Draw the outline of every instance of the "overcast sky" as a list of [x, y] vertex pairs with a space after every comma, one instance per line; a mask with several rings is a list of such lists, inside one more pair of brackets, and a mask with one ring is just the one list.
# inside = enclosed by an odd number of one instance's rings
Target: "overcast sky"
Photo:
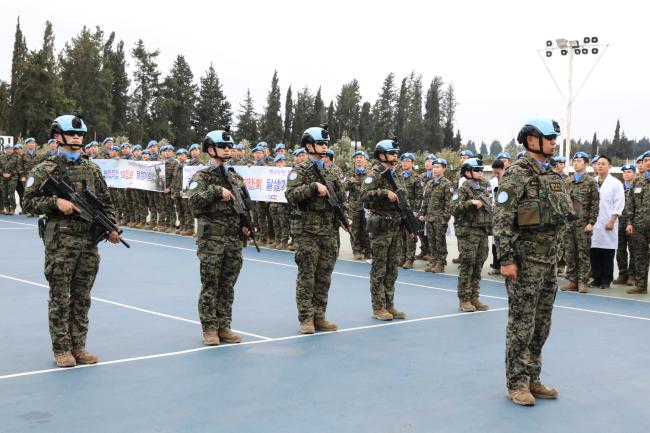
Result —
[[[257, 109], [261, 113], [274, 69], [278, 70], [283, 97], [289, 84], [295, 91], [307, 85], [314, 94], [320, 84], [326, 104], [337, 95], [342, 84], [358, 78], [364, 100], [374, 102], [387, 72], [395, 72], [398, 82], [413, 70], [423, 75], [425, 90], [436, 74], [455, 85], [457, 101], [456, 126], [460, 131], [464, 142], [498, 139], [505, 143], [515, 136], [524, 119], [540, 115], [555, 117], [562, 125], [565, 115], [564, 102], [537, 53], [547, 39], [565, 38], [582, 40], [584, 36], [596, 36], [609, 47], [573, 104], [573, 138], [591, 139], [595, 131], [600, 138], [611, 137], [618, 118], [628, 138], [650, 137], [650, 30], [643, 2], [627, 0], [607, 1], [477, 1], [419, 2], [410, 0], [363, 2], [332, 0], [321, 2], [279, 0], [199, 2], [195, 0], [147, 2], [126, 1], [82, 2], [29, 0], [2, 3], [2, 27], [0, 31], [0, 78], [9, 81], [16, 19], [20, 14], [21, 26], [31, 50], [40, 48], [45, 19], [53, 22], [57, 49], [79, 32], [82, 26], [100, 26], [107, 34], [114, 30], [130, 50], [141, 37], [149, 50], [160, 49], [159, 66], [165, 75], [177, 54], [183, 54], [192, 68], [196, 82], [212, 62], [235, 109], [250, 87]], [[578, 88], [599, 56], [576, 56], [574, 66], [574, 91]], [[557, 53], [547, 63], [566, 94], [568, 60]]]

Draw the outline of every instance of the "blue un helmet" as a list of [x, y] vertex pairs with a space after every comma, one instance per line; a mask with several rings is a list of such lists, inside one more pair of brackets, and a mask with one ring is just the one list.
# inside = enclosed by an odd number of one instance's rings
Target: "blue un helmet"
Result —
[[644, 152], [642, 156], [643, 156], [644, 160], [646, 158], [649, 158], [650, 156], [650, 150], [648, 150]]
[[335, 156], [335, 152], [331, 149], [327, 149], [325, 153], [330, 159], [330, 160], [334, 160]]
[[395, 139], [386, 139], [380, 141], [376, 144], [374, 154], [375, 158], [380, 159], [378, 155], [385, 154], [395, 154], [395, 155], [399, 154], [400, 150]]
[[187, 149], [183, 148], [179, 148], [176, 152], [176, 156], [177, 155], [183, 154], [188, 155], [188, 153], [189, 153]]
[[636, 165], [632, 163], [629, 163], [624, 165], [620, 167], [621, 172], [623, 172], [627, 170], [632, 170], [636, 173], [637, 167]]
[[158, 146], [158, 142], [155, 140], [150, 140], [147, 145], [146, 149], [149, 149], [154, 146]]
[[526, 152], [525, 151], [521, 151], [517, 153], [516, 158], [519, 159], [523, 158], [526, 154]]
[[275, 153], [282, 149], [286, 149], [286, 145], [282, 143], [279, 143], [274, 147], [273, 152]]
[[506, 159], [511, 160], [511, 155], [507, 152], [502, 152], [497, 154], [497, 159]]
[[111, 141], [109, 142], [114, 142], [114, 138], [110, 136], [106, 137], [102, 142], [102, 145], [104, 145], [108, 142]]
[[433, 160], [433, 164], [439, 164], [443, 166], [443, 167], [447, 167], [448, 164], [446, 159], [440, 158], [436, 158]]
[[303, 147], [307, 144], [311, 144], [322, 143], [330, 145], [330, 138], [328, 130], [328, 125], [325, 124], [320, 127], [311, 127], [304, 131], [301, 143]]
[[580, 158], [581, 158], [586, 162], [584, 163], [589, 163], [589, 156], [586, 152], [580, 151], [579, 151], [575, 153], [572, 159], [573, 160]]
[[274, 163], [277, 163], [279, 161], [287, 159], [285, 158], [287, 157], [283, 154], [281, 154], [277, 156], [274, 159]]
[[566, 158], [563, 156], [558, 156], [553, 158], [556, 163], [561, 163], [565, 164], [566, 162]]
[[410, 159], [411, 159], [412, 162], [415, 162], [415, 156], [413, 153], [407, 152], [403, 154], [399, 157], [400, 161], [402, 161], [407, 158]]
[[593, 157], [590, 164], [592, 165], [596, 163], [600, 158], [600, 155], [597, 155]]
[[[61, 134], [64, 145], [68, 145], [63, 135], [67, 133], [68, 135], [72, 134], [79, 134], [83, 137], [87, 132], [87, 127], [81, 118], [77, 115], [63, 115], [56, 118], [51, 125], [50, 130], [50, 138], [54, 138], [55, 133]], [[74, 147], [80, 148], [82, 146], [80, 145]]]
[[200, 150], [200, 147], [198, 143], [195, 143], [191, 145], [188, 150], [191, 152], [192, 150], [196, 149]]
[[31, 137], [27, 137], [24, 141], [24, 144], [26, 144], [33, 141], [35, 142], [36, 141], [35, 138]]
[[355, 157], [360, 155], [364, 157], [367, 161], [369, 158], [369, 157], [367, 153], [363, 151], [359, 150], [352, 154], [352, 158], [354, 159]]
[[15, 145], [14, 148], [17, 149], [23, 149], [23, 144], [19, 143]]
[[306, 151], [304, 147], [300, 147], [296, 149], [295, 149], [292, 154], [294, 157], [299, 155], [302, 154], [306, 153]]
[[207, 152], [210, 147], [231, 148], [235, 145], [230, 131], [230, 127], [228, 126], [223, 130], [217, 130], [209, 132], [206, 136], [203, 143], [203, 151]]
[[142, 145], [140, 144], [135, 144], [137, 145], [133, 146], [132, 151], [135, 151], [142, 150]]
[[437, 159], [438, 159], [436, 155], [431, 153], [427, 155], [426, 154], [425, 161], [429, 160], [434, 161]]
[[465, 172], [468, 171], [476, 172], [483, 171], [484, 167], [481, 159], [477, 158], [470, 158], [465, 161], [461, 167], [460, 172], [461, 176], [465, 177]]
[[460, 151], [459, 154], [460, 157], [465, 156], [469, 158], [475, 157], [472, 151], [470, 150], [462, 150], [464, 151]]
[[239, 144], [235, 144], [233, 148], [239, 150], [245, 150], [245, 148], [244, 144], [240, 143]]
[[[520, 144], [524, 145], [525, 148], [531, 151], [548, 157], [553, 156], [543, 153], [541, 138], [544, 137], [550, 140], [557, 138], [560, 134], [560, 126], [555, 120], [548, 118], [535, 118], [527, 121], [518, 133], [517, 139]], [[536, 137], [540, 140], [540, 150], [532, 150], [528, 147], [528, 143], [527, 139], [530, 135]]]

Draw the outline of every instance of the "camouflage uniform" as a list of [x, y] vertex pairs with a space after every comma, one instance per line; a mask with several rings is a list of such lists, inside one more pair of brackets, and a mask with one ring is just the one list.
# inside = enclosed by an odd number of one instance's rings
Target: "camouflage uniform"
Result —
[[[203, 331], [216, 331], [230, 329], [232, 318], [232, 307], [234, 300], [234, 288], [243, 262], [242, 249], [245, 243], [245, 237], [241, 231], [239, 217], [233, 207], [233, 201], [222, 201], [223, 194], [226, 184], [215, 167], [208, 167], [197, 172], [193, 177], [189, 187], [189, 203], [191, 211], [198, 221], [197, 230], [197, 255], [200, 261], [201, 291], [198, 303], [198, 309]], [[228, 171], [234, 186], [243, 186], [243, 179], [233, 170]]]
[[512, 163], [500, 181], [494, 216], [494, 229], [501, 266], [516, 264], [518, 269], [517, 279], [506, 278], [509, 308], [506, 341], [506, 372], [508, 389], [527, 389], [530, 384], [540, 383], [542, 348], [550, 332], [552, 310], [557, 290], [556, 265], [561, 233], [564, 225], [571, 213], [571, 204], [560, 176], [548, 165], [543, 166], [527, 155]]
[[[461, 185], [452, 196], [452, 213], [454, 217], [454, 228], [458, 243], [460, 261], [458, 275], [458, 297], [461, 302], [468, 302], [479, 297], [480, 284], [482, 267], [488, 256], [488, 237], [492, 231], [492, 220], [491, 209], [485, 206], [485, 202], [492, 204], [492, 197], [490, 185], [486, 180], [475, 181], [468, 180]], [[482, 207], [477, 208], [471, 201], [483, 199]]]
[[[376, 161], [369, 171], [367, 177], [363, 180], [361, 198], [371, 212], [368, 221], [368, 230], [370, 238], [372, 257], [372, 262], [370, 276], [370, 288], [373, 311], [380, 310], [387, 310], [394, 307], [395, 282], [398, 276], [398, 267], [403, 245], [403, 230], [400, 212], [397, 201], [393, 202], [388, 200], [388, 191], [394, 191], [380, 175], [385, 169], [383, 164]], [[393, 172], [393, 177], [398, 188], [406, 189], [405, 178], [398, 173]]]
[[[421, 240], [420, 253], [415, 258], [422, 259], [426, 259], [425, 257], [433, 255], [431, 253], [429, 242], [429, 232], [426, 228], [426, 221], [425, 224], [425, 233]], [[423, 188], [423, 201], [424, 199], [424, 191], [426, 190], [428, 183], [432, 181], [433, 177], [432, 172], [425, 171], [419, 175]], [[422, 204], [422, 208], [426, 207], [424, 201]]]
[[[271, 228], [268, 221], [272, 219], [269, 213], [269, 203], [265, 201], [255, 201], [253, 212], [254, 224], [257, 229], [257, 235], [260, 244], [266, 244], [272, 242]], [[265, 159], [259, 161], [255, 160], [252, 165], [255, 166], [266, 166], [268, 165]]]
[[165, 165], [165, 188], [170, 190], [170, 192], [163, 192], [161, 195], [161, 211], [164, 216], [165, 225], [167, 226], [167, 232], [171, 232], [175, 230], [176, 226], [177, 217], [171, 188], [173, 183], [173, 178], [177, 161], [172, 158], [164, 159]]
[[39, 189], [50, 173], [57, 178], [65, 172], [75, 186], [76, 191], [83, 191], [83, 184], [98, 197], [109, 217], [114, 219], [114, 211], [107, 186], [99, 168], [93, 163], [81, 158], [76, 163], [68, 161], [57, 155], [36, 166], [29, 174], [25, 194], [25, 211], [34, 214], [45, 214], [48, 218], [43, 237], [45, 248], [45, 263], [44, 272], [49, 284], [49, 297], [48, 304], [49, 326], [54, 353], [79, 350], [85, 347], [88, 324], [88, 313], [91, 302], [91, 291], [98, 269], [100, 259], [97, 246], [91, 232], [92, 226], [77, 214], [66, 216], [58, 210], [55, 196], [39, 194]]
[[[22, 169], [20, 156], [15, 151], [10, 155], [5, 153], [5, 154], [0, 155], [0, 174], [2, 175], [0, 178], [0, 212], [3, 208], [7, 208], [7, 214], [13, 214], [16, 207], [15, 191], [16, 189], [16, 182], [20, 175]], [[5, 174], [9, 174], [9, 177], [5, 177]]]
[[632, 244], [634, 251], [632, 255], [635, 259], [635, 286], [642, 290], [647, 290], [648, 272], [649, 268], [650, 228], [650, 179], [647, 175], [636, 180], [633, 187], [632, 196], [628, 213], [628, 224], [632, 225], [634, 231]]
[[272, 202], [269, 205], [269, 212], [272, 218], [274, 230], [274, 239], [277, 245], [288, 245], [290, 235], [289, 208], [288, 203]]
[[[400, 169], [400, 174], [404, 179], [404, 183], [407, 194], [407, 199], [411, 210], [416, 211], [421, 208], [423, 195], [423, 185], [418, 175], [412, 170], [406, 171]], [[404, 260], [414, 262], [416, 252], [417, 238], [413, 239], [406, 235], [406, 231], [404, 231], [402, 254]]]
[[365, 170], [359, 173], [355, 167], [347, 177], [344, 185], [348, 195], [348, 205], [351, 213], [352, 225], [350, 229], [351, 246], [354, 254], [359, 254], [365, 256], [370, 255], [370, 242], [367, 231], [367, 223], [365, 215], [364, 205], [361, 196], [363, 181], [367, 176]]
[[624, 277], [625, 279], [635, 281], [635, 271], [634, 256], [630, 254], [630, 259], [628, 263], [628, 249], [632, 250], [633, 246], [632, 241], [632, 235], [626, 234], [626, 227], [630, 222], [628, 213], [631, 205], [633, 186], [634, 188], [634, 183], [630, 184], [624, 183], [625, 203], [625, 208], [619, 220], [618, 239], [618, 246], [616, 254], [616, 259], [619, 272], [619, 278]]
[[595, 224], [598, 216], [599, 208], [599, 196], [598, 185], [593, 177], [584, 174], [578, 182], [574, 173], [564, 181], [564, 186], [572, 201], [574, 210], [578, 219], [569, 224], [564, 237], [565, 260], [567, 264], [566, 277], [570, 282], [587, 284], [590, 267], [590, 251], [592, 234], [584, 231], [587, 224]]
[[454, 189], [453, 185], [450, 180], [445, 177], [431, 178], [424, 187], [422, 207], [420, 213], [425, 216], [426, 226], [425, 232], [427, 235], [431, 258], [429, 263], [433, 266], [438, 265], [445, 266], [447, 262], [447, 251], [446, 234], [452, 210], [451, 206]]
[[[290, 206], [292, 207], [291, 232], [294, 237], [293, 242], [296, 248], [295, 261], [298, 267], [298, 273], [296, 285], [296, 299], [298, 311], [298, 318], [301, 323], [310, 319], [318, 320], [325, 319], [331, 277], [338, 253], [338, 235], [340, 223], [326, 198], [318, 196], [315, 183], [319, 182], [314, 166], [316, 162], [308, 160], [296, 166], [289, 174], [287, 188], [285, 194]], [[324, 167], [327, 178], [339, 184], [341, 192], [343, 188], [337, 175], [328, 167]], [[344, 204], [345, 197], [339, 197]]]
[[174, 167], [174, 170], [171, 187], [172, 195], [178, 214], [178, 219], [180, 222], [180, 231], [189, 233], [188, 231], [193, 229], [193, 220], [189, 206], [188, 199], [182, 197], [181, 194], [182, 190], [183, 170], [184, 164], [178, 161]]

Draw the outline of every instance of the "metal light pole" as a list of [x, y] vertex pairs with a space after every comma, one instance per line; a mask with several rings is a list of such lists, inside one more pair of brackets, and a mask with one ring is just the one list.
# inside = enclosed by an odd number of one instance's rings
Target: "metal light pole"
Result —
[[[604, 54], [610, 44], [598, 44], [598, 37], [584, 37], [582, 42], [577, 40], [556, 39], [555, 45], [552, 40], [547, 40], [545, 48], [537, 50], [539, 55], [556, 87], [565, 102], [565, 123], [563, 132], [564, 138], [563, 142], [560, 147], [560, 154], [570, 160], [571, 148], [571, 132], [572, 104], [582, 89], [587, 80]], [[596, 55], [600, 53], [600, 55], [597, 59], [575, 94], [573, 92], [573, 67], [574, 55], [586, 55], [591, 54]], [[546, 60], [551, 58], [554, 52], [559, 50], [562, 56], [568, 56], [568, 80], [566, 94], [562, 91], [555, 78], [548, 66]], [[546, 56], [541, 56], [543, 51]]]

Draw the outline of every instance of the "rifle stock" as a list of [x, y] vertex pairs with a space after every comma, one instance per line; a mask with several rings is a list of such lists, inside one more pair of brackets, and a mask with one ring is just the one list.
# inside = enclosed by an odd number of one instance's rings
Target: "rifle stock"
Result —
[[252, 204], [248, 190], [245, 186], [239, 187], [235, 186], [231, 180], [229, 175], [224, 165], [222, 163], [218, 168], [219, 173], [224, 181], [228, 190], [233, 194], [234, 198], [233, 202], [234, 208], [240, 219], [240, 225], [247, 228], [249, 232], [249, 238], [252, 240], [257, 252], [261, 252], [255, 237], [255, 228], [252, 222], [250, 215]]

